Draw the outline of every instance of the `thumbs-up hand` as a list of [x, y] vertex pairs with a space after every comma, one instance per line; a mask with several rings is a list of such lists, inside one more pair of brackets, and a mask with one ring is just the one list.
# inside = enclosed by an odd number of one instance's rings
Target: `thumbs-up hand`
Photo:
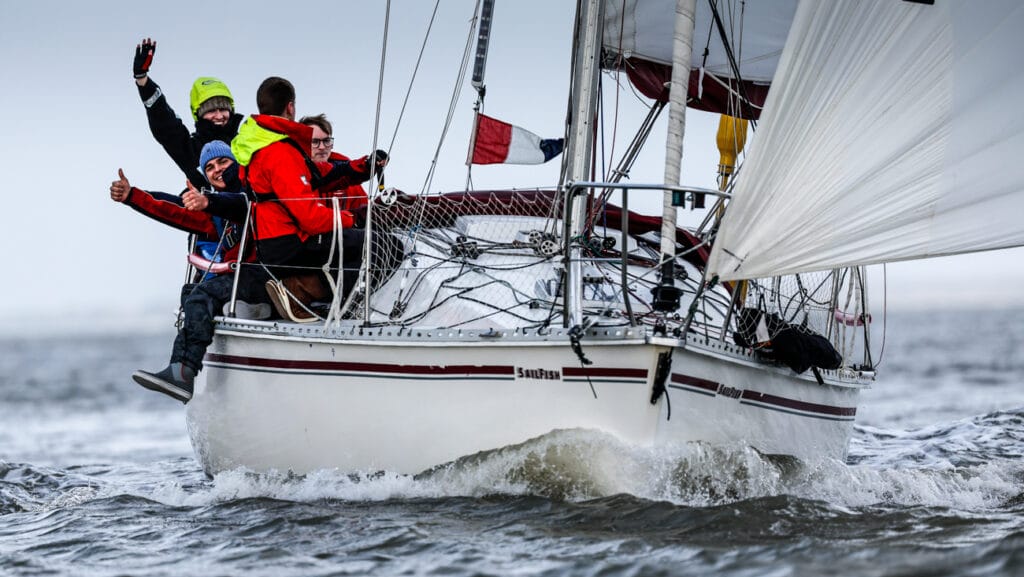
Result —
[[201, 211], [206, 209], [209, 205], [209, 199], [197, 189], [195, 187], [190, 181], [185, 181], [188, 189], [182, 196], [184, 205], [187, 210], [194, 211]]
[[110, 198], [116, 202], [124, 202], [127, 198], [131, 190], [131, 186], [124, 174], [122, 169], [119, 167], [118, 172], [119, 180], [113, 181], [110, 187]]

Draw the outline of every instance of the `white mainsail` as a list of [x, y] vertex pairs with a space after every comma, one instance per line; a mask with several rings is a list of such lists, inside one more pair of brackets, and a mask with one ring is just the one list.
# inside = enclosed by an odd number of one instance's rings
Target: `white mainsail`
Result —
[[[796, 0], [759, 0], [733, 4], [720, 3], [719, 12], [725, 28], [736, 36], [736, 43], [742, 35], [742, 52], [735, 54], [743, 79], [756, 82], [769, 83], [773, 77], [795, 11]], [[673, 41], [676, 0], [605, 0], [603, 43], [604, 49], [630, 57], [668, 65], [673, 63]], [[710, 73], [730, 78], [734, 76], [722, 41], [714, 25], [710, 6], [706, 0], [700, 0], [696, 5], [693, 48], [691, 56], [691, 69], [698, 70], [703, 66]], [[709, 51], [706, 60], [704, 54], [705, 45]]]
[[1024, 87], [1024, 5], [1014, 0], [975, 2], [937, 1], [934, 6], [888, 0], [868, 0], [856, 2], [801, 2], [749, 155], [714, 245], [708, 269], [722, 280], [764, 277], [841, 267], [963, 253], [1024, 245], [1024, 116], [1019, 109]]

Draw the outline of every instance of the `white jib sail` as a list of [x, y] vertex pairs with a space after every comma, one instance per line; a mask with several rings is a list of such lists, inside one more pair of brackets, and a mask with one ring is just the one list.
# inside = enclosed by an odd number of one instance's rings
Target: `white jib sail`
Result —
[[848, 2], [801, 1], [760, 124], [710, 256], [709, 270], [723, 280], [765, 277], [844, 266], [923, 258], [1024, 245], [1024, 64], [1024, 4], [1013, 0], [974, 2], [937, 1], [933, 6], [889, 0]]

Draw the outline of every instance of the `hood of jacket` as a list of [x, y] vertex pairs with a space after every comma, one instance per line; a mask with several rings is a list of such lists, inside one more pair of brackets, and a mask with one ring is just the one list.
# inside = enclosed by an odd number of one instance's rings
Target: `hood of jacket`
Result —
[[311, 143], [313, 131], [312, 127], [292, 121], [282, 117], [267, 115], [252, 115], [239, 127], [238, 134], [231, 142], [231, 149], [239, 164], [247, 167], [256, 153], [269, 145], [289, 138], [297, 143], [304, 150], [309, 152], [312, 148]]

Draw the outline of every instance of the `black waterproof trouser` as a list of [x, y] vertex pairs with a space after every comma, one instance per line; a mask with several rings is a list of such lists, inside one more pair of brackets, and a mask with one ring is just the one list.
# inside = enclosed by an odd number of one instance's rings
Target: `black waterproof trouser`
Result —
[[[214, 327], [213, 317], [222, 314], [223, 306], [230, 301], [234, 278], [234, 274], [223, 274], [196, 284], [191, 284], [183, 286], [182, 295], [183, 319], [173, 345], [170, 363], [181, 362], [198, 373], [202, 368], [202, 362], [207, 348], [213, 339]], [[248, 265], [243, 267], [238, 289], [237, 299], [252, 304], [271, 303], [264, 284], [270, 277], [258, 266]]]

